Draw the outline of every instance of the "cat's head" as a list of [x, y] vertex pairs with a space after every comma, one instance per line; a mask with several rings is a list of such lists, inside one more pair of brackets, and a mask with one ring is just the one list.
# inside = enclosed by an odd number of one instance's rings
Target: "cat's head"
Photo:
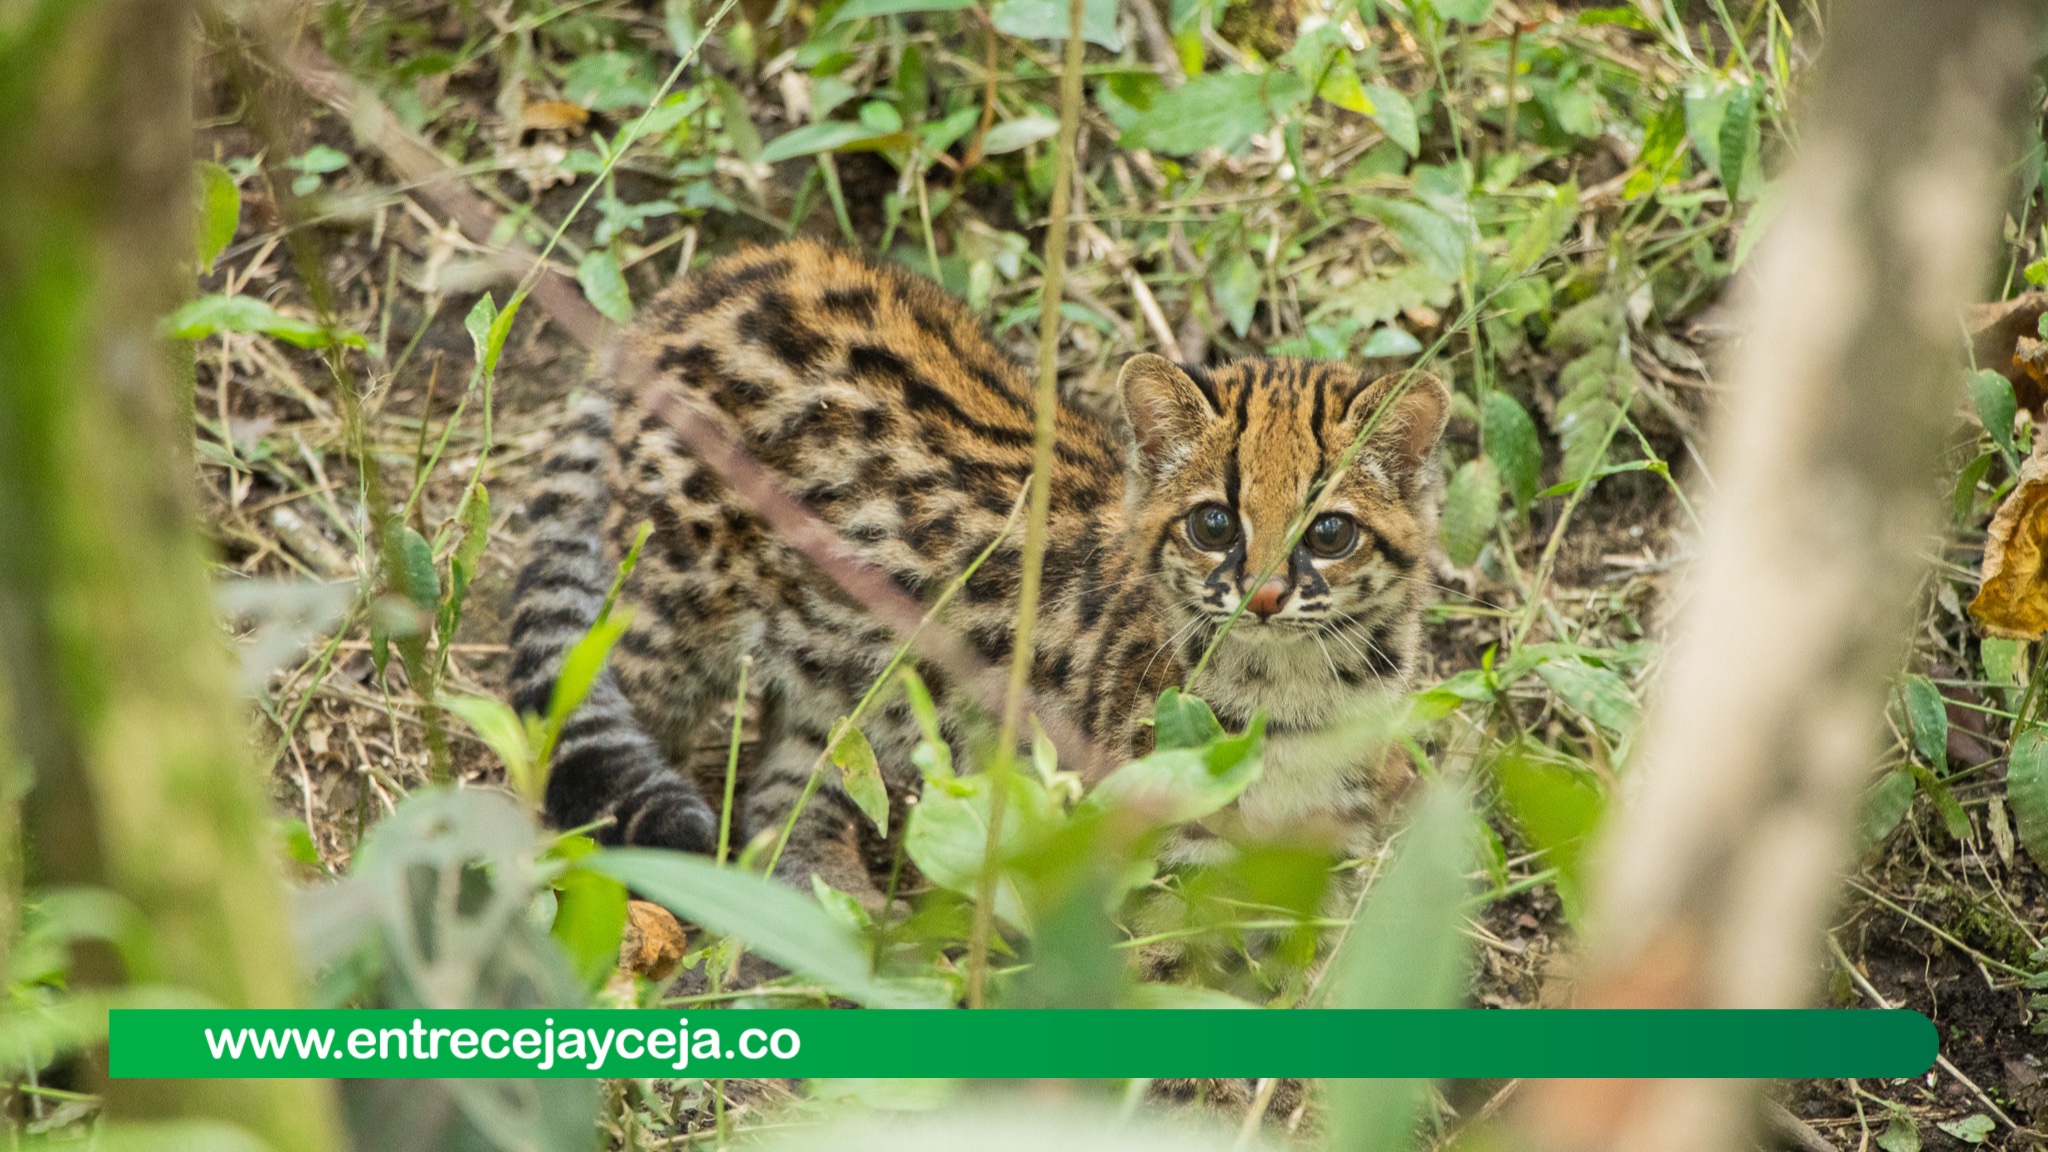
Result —
[[[1450, 396], [1438, 378], [1415, 370], [1367, 380], [1353, 365], [1292, 359], [1248, 359], [1215, 369], [1184, 368], [1156, 355], [1138, 355], [1125, 364], [1118, 383], [1133, 429], [1127, 518], [1134, 545], [1177, 608], [1219, 624], [1249, 600], [1232, 633], [1253, 644], [1327, 634], [1351, 624], [1377, 625], [1418, 605], [1436, 525], [1435, 451], [1446, 421]], [[1330, 476], [1320, 510], [1290, 549], [1285, 539], [1325, 476]], [[1341, 458], [1362, 435], [1364, 442], [1346, 469], [1334, 475]]]

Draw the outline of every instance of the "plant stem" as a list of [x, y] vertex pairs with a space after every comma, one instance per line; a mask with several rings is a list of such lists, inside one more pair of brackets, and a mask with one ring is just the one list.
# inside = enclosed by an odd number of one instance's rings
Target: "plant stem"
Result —
[[1069, 0], [1069, 26], [1061, 72], [1060, 115], [1041, 293], [1034, 463], [1025, 529], [1009, 685], [990, 773], [990, 804], [985, 852], [980, 873], [968, 954], [968, 1007], [985, 1006], [987, 963], [1009, 779], [1033, 657], [1033, 638], [1046, 542], [1058, 399], [1057, 360], [1061, 298], [1066, 265], [1073, 176], [1072, 165], [1077, 146], [1081, 98], [1085, 0]]

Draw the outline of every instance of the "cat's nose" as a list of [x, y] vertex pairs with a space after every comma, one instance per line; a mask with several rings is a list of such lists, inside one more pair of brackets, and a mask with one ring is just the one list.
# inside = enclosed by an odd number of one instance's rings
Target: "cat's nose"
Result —
[[1247, 603], [1247, 609], [1262, 619], [1266, 619], [1278, 612], [1289, 590], [1287, 584], [1278, 577], [1270, 578], [1254, 592]]

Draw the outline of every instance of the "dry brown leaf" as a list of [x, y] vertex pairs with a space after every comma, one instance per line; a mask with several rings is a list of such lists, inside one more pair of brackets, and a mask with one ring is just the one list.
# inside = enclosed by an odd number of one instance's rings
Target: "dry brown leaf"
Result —
[[2044, 555], [2048, 555], [2048, 458], [2036, 453], [2023, 464], [2018, 484], [1995, 514], [1990, 526], [1983, 559], [1980, 590], [1968, 608], [1985, 634], [2009, 639], [2038, 640], [2048, 634], [2048, 581], [2042, 572]]
[[636, 899], [628, 903], [628, 919], [620, 950], [620, 965], [622, 969], [655, 981], [666, 979], [676, 968], [684, 955], [686, 939], [684, 929], [674, 916], [659, 905]]
[[590, 112], [579, 105], [564, 101], [540, 101], [524, 105], [520, 116], [521, 128], [531, 130], [567, 130], [579, 129], [588, 123]]

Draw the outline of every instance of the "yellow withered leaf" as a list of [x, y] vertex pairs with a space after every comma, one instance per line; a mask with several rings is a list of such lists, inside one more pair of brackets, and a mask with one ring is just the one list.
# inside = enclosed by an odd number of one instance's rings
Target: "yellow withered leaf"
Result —
[[520, 116], [521, 128], [532, 130], [553, 130], [582, 128], [588, 121], [590, 113], [579, 105], [564, 101], [541, 101], [524, 105]]
[[1990, 525], [1982, 563], [1980, 590], [1968, 608], [1986, 635], [2010, 639], [2038, 640], [2048, 635], [2048, 575], [2043, 572], [2044, 559], [2048, 559], [2048, 458], [2037, 453], [2024, 463], [2018, 484], [1996, 513]]

